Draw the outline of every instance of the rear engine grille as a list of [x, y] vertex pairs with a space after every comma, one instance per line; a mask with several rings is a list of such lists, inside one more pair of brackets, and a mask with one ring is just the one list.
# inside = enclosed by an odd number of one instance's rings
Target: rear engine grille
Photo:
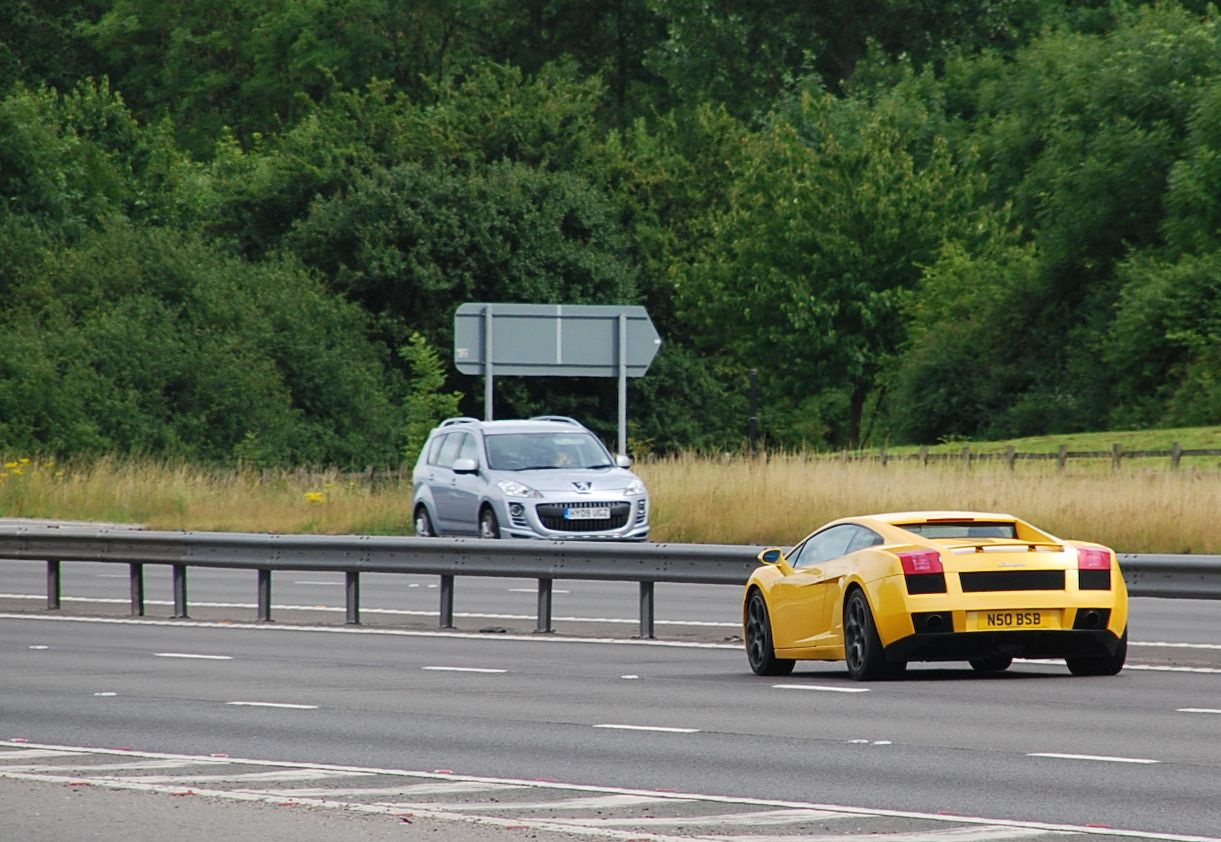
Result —
[[944, 572], [940, 573], [922, 574], [905, 574], [905, 581], [907, 590], [910, 595], [938, 593], [946, 593], [946, 584]]
[[1065, 590], [1065, 576], [1063, 570], [1005, 570], [1003, 571], [969, 572], [960, 573], [961, 589], [966, 592]]
[[[604, 502], [584, 501], [564, 504], [552, 503], [536, 505], [536, 511], [540, 521], [546, 529], [557, 531], [587, 533], [620, 529], [627, 523], [631, 510], [631, 503], [626, 501]], [[601, 507], [610, 509], [610, 519], [565, 519], [564, 509], [584, 509]]]
[[1082, 590], [1110, 590], [1111, 586], [1111, 570], [1078, 570], [1079, 580], [1079, 588]]

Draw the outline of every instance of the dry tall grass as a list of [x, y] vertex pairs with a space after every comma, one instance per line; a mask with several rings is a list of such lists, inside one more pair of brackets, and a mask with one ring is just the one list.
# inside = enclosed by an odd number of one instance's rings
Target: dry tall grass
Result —
[[[1049, 465], [1020, 465], [1012, 473], [999, 463], [921, 466], [917, 463], [847, 463], [804, 455], [786, 455], [764, 459], [685, 457], [641, 461], [635, 467], [649, 486], [654, 504], [652, 537], [655, 541], [742, 544], [790, 544], [826, 520], [853, 514], [928, 509], [966, 509], [1007, 512], [1024, 518], [1061, 537], [1098, 541], [1124, 552], [1173, 552], [1221, 554], [1221, 472], [1214, 470], [1125, 467], [1118, 471], [1071, 464], [1062, 474]], [[89, 464], [59, 466], [49, 462], [13, 460], [0, 469], [0, 516], [138, 523], [151, 529], [334, 534], [411, 534], [410, 483], [324, 473], [281, 472], [273, 475], [132, 460], [103, 459]]]
[[1058, 474], [1051, 465], [1021, 465], [1012, 473], [1001, 464], [923, 466], [916, 463], [848, 463], [801, 455], [789, 455], [757, 460], [680, 457], [637, 464], [654, 500], [653, 538], [658, 541], [789, 545], [828, 520], [853, 514], [934, 509], [963, 509], [1010, 513], [1030, 521], [1063, 538], [1098, 541], [1124, 552], [1221, 553], [1221, 474], [1215, 471], [1123, 469], [1117, 472], [1079, 464]]

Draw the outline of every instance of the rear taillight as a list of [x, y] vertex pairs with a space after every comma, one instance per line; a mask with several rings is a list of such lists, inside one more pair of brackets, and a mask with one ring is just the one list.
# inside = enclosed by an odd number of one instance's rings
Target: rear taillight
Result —
[[1111, 560], [1111, 551], [1103, 548], [1078, 548], [1078, 570], [1110, 570], [1112, 565]]
[[918, 551], [900, 552], [898, 556], [905, 575], [919, 575], [939, 573], [944, 572], [940, 554], [934, 550]]
[[939, 552], [932, 550], [910, 551], [898, 553], [908, 593], [912, 595], [942, 593], [946, 593], [946, 583], [943, 566]]

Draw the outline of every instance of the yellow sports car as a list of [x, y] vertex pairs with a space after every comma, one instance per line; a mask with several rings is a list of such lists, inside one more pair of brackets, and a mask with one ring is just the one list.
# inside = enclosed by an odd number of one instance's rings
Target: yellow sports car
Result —
[[744, 639], [750, 668], [758, 675], [784, 675], [792, 671], [796, 660], [845, 660], [850, 677], [861, 681], [898, 676], [910, 661], [966, 660], [979, 672], [1007, 670], [1014, 658], [1063, 658], [1074, 675], [1117, 675], [1126, 659], [1128, 610], [1127, 590], [1113, 551], [1098, 544], [1061, 540], [1011, 515], [946, 511], [879, 514], [835, 520], [812, 533], [788, 552], [772, 547], [758, 554], [761, 565], [748, 579], [743, 602]]

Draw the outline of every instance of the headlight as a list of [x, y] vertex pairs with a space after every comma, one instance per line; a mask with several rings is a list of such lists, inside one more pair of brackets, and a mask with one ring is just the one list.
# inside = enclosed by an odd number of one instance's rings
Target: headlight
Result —
[[538, 498], [543, 497], [540, 493], [526, 485], [515, 480], [504, 480], [498, 482], [497, 485], [504, 494], [513, 497]]
[[642, 481], [637, 479], [629, 483], [623, 490], [623, 496], [637, 496], [645, 493], [645, 487]]

